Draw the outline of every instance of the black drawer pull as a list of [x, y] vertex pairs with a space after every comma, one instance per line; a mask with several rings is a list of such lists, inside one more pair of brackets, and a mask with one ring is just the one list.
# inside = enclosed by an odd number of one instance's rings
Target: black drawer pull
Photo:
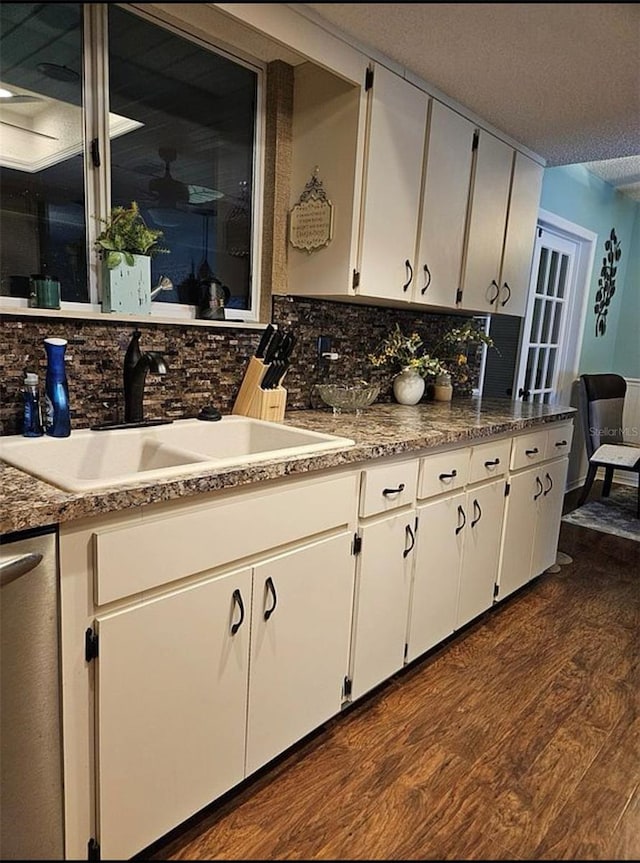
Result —
[[540, 450], [536, 447], [532, 449], [525, 450], [525, 454], [529, 456], [537, 454]]
[[548, 488], [546, 488], [544, 492], [544, 496], [545, 496], [552, 490], [553, 486], [553, 481], [549, 473], [546, 473], [544, 477], [548, 480], [549, 484]]
[[487, 461], [484, 462], [484, 466], [487, 468], [499, 465], [500, 464], [500, 460], [501, 459], [497, 458], [496, 459]]
[[474, 514], [477, 513], [476, 517], [471, 521], [471, 527], [473, 528], [480, 520], [482, 516], [482, 511], [479, 503], [476, 498], [473, 501]]
[[568, 445], [566, 440], [561, 440], [563, 441], [556, 442], [555, 445], [556, 447], [560, 447]]
[[492, 305], [495, 303], [498, 298], [500, 294], [500, 288], [496, 282], [495, 280], [492, 280], [490, 287], [495, 287], [496, 291], [496, 292], [489, 301], [489, 304]]
[[425, 285], [421, 290], [421, 294], [424, 295], [429, 287], [431, 283], [432, 276], [428, 267], [426, 263], [423, 268], [425, 276]]
[[407, 290], [411, 283], [413, 278], [413, 269], [409, 260], [407, 259], [405, 262], [405, 267], [407, 268], [407, 272], [409, 277], [407, 281], [403, 286], [403, 291], [407, 291]]
[[503, 289], [504, 288], [507, 290], [508, 294], [506, 298], [501, 302], [501, 306], [503, 307], [507, 304], [511, 297], [511, 289], [507, 282], [505, 281], [503, 285]]
[[462, 523], [459, 523], [455, 530], [455, 534], [458, 535], [462, 530], [466, 524], [466, 516], [462, 506], [460, 504], [457, 509], [459, 517], [462, 516]]
[[394, 494], [398, 494], [404, 491], [405, 487], [405, 483], [400, 483], [397, 488], [385, 488], [382, 492], [383, 496], [388, 496]]
[[240, 613], [240, 619], [236, 622], [232, 624], [231, 629], [231, 634], [235, 635], [242, 624], [244, 620], [245, 614], [244, 604], [243, 603], [241, 594], [239, 589], [235, 589], [232, 595], [233, 601], [238, 605]]
[[408, 523], [405, 528], [406, 536], [410, 538], [411, 543], [409, 547], [403, 550], [403, 557], [405, 559], [415, 546], [415, 536], [414, 532]]
[[537, 500], [544, 491], [544, 488], [543, 484], [538, 476], [536, 476], [536, 483], [538, 487], [539, 485], [539, 491], [534, 495], [533, 500]]
[[443, 473], [439, 475], [439, 480], [443, 481], [444, 480], [454, 478], [457, 476], [457, 472], [454, 468], [451, 473]]
[[264, 614], [264, 621], [268, 620], [274, 611], [277, 605], [277, 596], [272, 578], [268, 577], [265, 583], [265, 587], [266, 591], [271, 593], [273, 598], [273, 605], [269, 608], [265, 609]]

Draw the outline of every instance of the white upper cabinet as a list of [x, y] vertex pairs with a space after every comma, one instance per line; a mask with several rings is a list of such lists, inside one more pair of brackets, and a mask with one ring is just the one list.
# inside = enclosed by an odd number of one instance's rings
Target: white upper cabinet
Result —
[[484, 130], [479, 130], [473, 184], [471, 193], [466, 250], [466, 257], [462, 285], [461, 308], [476, 311], [494, 312], [498, 301], [500, 269], [509, 196], [514, 149]]
[[520, 316], [525, 314], [535, 231], [541, 187], [543, 168], [534, 161], [483, 130], [479, 130], [474, 175], [472, 184], [460, 308], [468, 310], [493, 313], [500, 312]]
[[288, 293], [349, 299], [383, 305], [424, 307], [524, 316], [543, 168], [538, 164], [386, 67], [372, 63], [360, 87], [308, 63], [295, 71], [291, 191], [290, 206], [295, 205], [315, 166], [333, 207], [333, 233], [327, 245], [310, 250], [288, 247]]
[[424, 177], [423, 207], [416, 260], [416, 275], [414, 281], [413, 301], [418, 303], [453, 308], [460, 281], [473, 149], [474, 124], [436, 100], [431, 100], [429, 128]]
[[381, 66], [376, 66], [369, 98], [368, 152], [363, 194], [357, 291], [360, 295], [407, 301], [411, 299], [415, 279], [414, 264], [415, 241], [420, 203], [421, 180], [428, 101], [426, 93]]
[[528, 291], [542, 181], [544, 169], [540, 165], [516, 150], [514, 160], [513, 173], [500, 280], [499, 309], [510, 315], [525, 316]]

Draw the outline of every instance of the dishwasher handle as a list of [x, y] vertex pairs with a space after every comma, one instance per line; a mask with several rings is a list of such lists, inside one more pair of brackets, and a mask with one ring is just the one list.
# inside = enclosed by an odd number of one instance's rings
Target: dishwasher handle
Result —
[[14, 581], [20, 577], [30, 572], [40, 564], [43, 558], [41, 553], [30, 552], [25, 554], [16, 556], [0, 562], [0, 588]]

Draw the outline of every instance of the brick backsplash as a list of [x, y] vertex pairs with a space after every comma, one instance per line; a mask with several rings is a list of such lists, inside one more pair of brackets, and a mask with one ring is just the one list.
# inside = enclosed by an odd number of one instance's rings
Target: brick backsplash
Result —
[[[7, 435], [20, 433], [22, 416], [21, 389], [25, 371], [36, 371], [44, 385], [46, 362], [43, 339], [50, 336], [68, 339], [66, 358], [73, 429], [123, 419], [122, 369], [125, 351], [135, 325], [141, 332], [141, 349], [163, 352], [170, 368], [165, 376], [149, 374], [144, 398], [145, 418], [182, 418], [196, 416], [204, 405], [215, 405], [223, 413], [230, 413], [248, 361], [257, 346], [261, 331], [218, 327], [210, 328], [152, 322], [132, 325], [125, 322], [34, 317], [24, 316], [5, 316], [0, 325], [3, 345], [0, 380], [0, 434]], [[382, 382], [379, 401], [392, 402], [390, 374], [372, 368], [365, 357], [375, 350], [397, 321], [406, 332], [418, 330], [427, 346], [436, 342], [447, 328], [460, 324], [460, 315], [436, 314], [285, 296], [273, 296], [272, 321], [292, 329], [298, 338], [284, 385], [288, 391], [287, 408], [291, 410], [324, 407], [314, 392], [314, 384], [322, 380], [365, 378]], [[320, 335], [330, 336], [339, 358], [331, 363], [317, 363], [317, 340]], [[479, 363], [472, 357], [469, 364], [470, 379], [463, 384], [454, 382], [454, 395], [467, 396], [477, 381]]]

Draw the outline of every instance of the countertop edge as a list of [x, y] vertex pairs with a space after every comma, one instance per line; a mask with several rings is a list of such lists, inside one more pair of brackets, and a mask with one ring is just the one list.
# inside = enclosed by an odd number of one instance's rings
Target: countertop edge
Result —
[[448, 445], [471, 443], [502, 434], [518, 432], [544, 424], [574, 419], [577, 409], [570, 407], [527, 406], [530, 416], [514, 416], [517, 407], [522, 412], [522, 403], [503, 402], [487, 404], [478, 400], [449, 408], [429, 405], [410, 407], [378, 405], [359, 417], [335, 416], [325, 411], [290, 411], [285, 418], [285, 424], [327, 432], [354, 439], [356, 445], [313, 455], [286, 457], [254, 464], [241, 469], [231, 468], [219, 471], [79, 493], [67, 493], [1, 461], [2, 493], [0, 500], [0, 534], [58, 524], [119, 511], [138, 506], [189, 498], [202, 494], [255, 485], [262, 482], [364, 463], [377, 459], [429, 450]]

